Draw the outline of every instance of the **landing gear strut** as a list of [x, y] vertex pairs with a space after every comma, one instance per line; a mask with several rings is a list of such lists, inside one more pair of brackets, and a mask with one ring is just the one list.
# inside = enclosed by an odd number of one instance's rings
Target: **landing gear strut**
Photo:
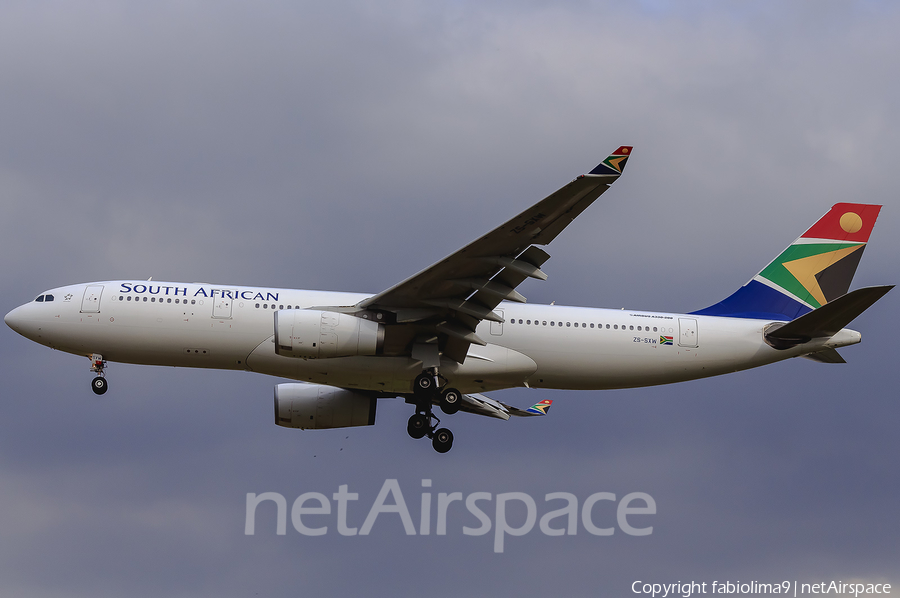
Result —
[[407, 429], [410, 436], [415, 439], [420, 439], [427, 435], [431, 426], [430, 425], [430, 417], [420, 413], [414, 413], [409, 419]]
[[416, 408], [416, 412], [408, 420], [407, 430], [410, 436], [415, 439], [420, 439], [426, 436], [432, 439], [433, 448], [440, 453], [446, 453], [451, 449], [453, 442], [453, 435], [451, 431], [445, 428], [437, 429], [440, 421], [433, 413], [433, 403], [437, 401], [443, 412], [449, 415], [457, 412], [462, 402], [462, 394], [454, 388], [442, 388], [442, 380], [446, 385], [446, 381], [438, 373], [437, 368], [432, 368], [423, 372], [415, 378], [413, 386]]
[[96, 354], [92, 354], [91, 359], [92, 365], [90, 371], [95, 373], [98, 375], [92, 380], [91, 387], [94, 393], [98, 395], [103, 395], [108, 389], [108, 383], [104, 376], [104, 372], [107, 362], [103, 359], [102, 355]]

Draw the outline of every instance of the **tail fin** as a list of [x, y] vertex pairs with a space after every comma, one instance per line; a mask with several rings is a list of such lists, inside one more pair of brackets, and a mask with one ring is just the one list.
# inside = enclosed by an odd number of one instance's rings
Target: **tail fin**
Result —
[[749, 282], [721, 302], [693, 313], [699, 315], [707, 315], [767, 319], [790, 321], [846, 294], [882, 205], [838, 203]]

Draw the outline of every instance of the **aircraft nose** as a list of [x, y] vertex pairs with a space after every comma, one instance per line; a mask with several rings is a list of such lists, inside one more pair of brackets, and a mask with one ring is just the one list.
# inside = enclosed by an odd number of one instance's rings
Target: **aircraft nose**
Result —
[[26, 320], [24, 316], [24, 306], [19, 306], [5, 315], [4, 322], [12, 329], [18, 333], [24, 335], [24, 329]]

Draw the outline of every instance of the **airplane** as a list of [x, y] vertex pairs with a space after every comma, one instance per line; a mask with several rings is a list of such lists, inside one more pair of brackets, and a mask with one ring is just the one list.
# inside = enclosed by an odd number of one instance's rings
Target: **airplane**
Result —
[[685, 314], [530, 304], [516, 289], [526, 278], [548, 279], [541, 268], [550, 256], [543, 249], [620, 177], [633, 148], [623, 145], [592, 169], [503, 224], [430, 267], [377, 294], [130, 280], [103, 281], [52, 288], [5, 315], [5, 321], [14, 331], [42, 345], [91, 359], [92, 389], [99, 396], [108, 390], [105, 372], [108, 362], [253, 371], [297, 381], [274, 386], [275, 424], [288, 428], [319, 429], [374, 425], [378, 399], [402, 397], [415, 408], [406, 426], [412, 439], [431, 438], [434, 449], [443, 454], [452, 448], [453, 434], [441, 425], [433, 406], [450, 415], [460, 411], [502, 419], [545, 415], [553, 401], [545, 400], [523, 410], [481, 394], [512, 387], [594, 390], [640, 387], [673, 383], [748, 369], [794, 357], [805, 357], [822, 363], [845, 363], [836, 349], [858, 343], [862, 335], [844, 327], [889, 291], [894, 285], [848, 289], [882, 206], [839, 202], [754, 277], [727, 298], [704, 309]]

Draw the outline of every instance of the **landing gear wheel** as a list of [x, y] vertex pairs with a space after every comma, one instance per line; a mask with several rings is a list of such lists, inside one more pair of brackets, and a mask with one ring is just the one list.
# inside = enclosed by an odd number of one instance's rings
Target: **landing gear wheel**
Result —
[[423, 372], [416, 377], [414, 381], [414, 393], [421, 396], [429, 393], [434, 387], [435, 382], [433, 376], [425, 372]]
[[452, 448], [453, 440], [453, 435], [451, 431], [445, 428], [441, 428], [434, 432], [432, 440], [433, 448], [440, 453], [446, 453]]
[[98, 395], [103, 395], [108, 389], [108, 384], [104, 377], [99, 376], [94, 378], [92, 382], [91, 387], [94, 393]]
[[461, 392], [454, 388], [450, 388], [443, 391], [440, 401], [440, 406], [443, 412], [449, 415], [456, 413], [460, 407], [462, 397]]
[[409, 417], [407, 429], [409, 435], [414, 439], [420, 439], [427, 435], [430, 430], [429, 419], [425, 414], [417, 413]]

